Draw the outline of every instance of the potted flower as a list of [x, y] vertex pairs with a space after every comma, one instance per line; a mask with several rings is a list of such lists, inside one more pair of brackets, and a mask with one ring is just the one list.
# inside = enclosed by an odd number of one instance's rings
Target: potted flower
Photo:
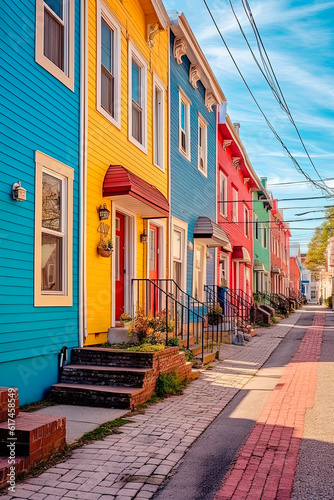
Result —
[[103, 257], [110, 257], [112, 253], [113, 248], [113, 244], [112, 239], [107, 239], [109, 240], [101, 240], [100, 243], [97, 248], [99, 255]]

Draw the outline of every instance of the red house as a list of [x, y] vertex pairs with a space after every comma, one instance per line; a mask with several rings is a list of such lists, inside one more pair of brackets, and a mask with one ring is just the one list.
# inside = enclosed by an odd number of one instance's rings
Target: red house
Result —
[[240, 124], [233, 124], [225, 111], [225, 107], [221, 106], [219, 114], [218, 133], [218, 141], [217, 198], [218, 202], [217, 215], [217, 222], [227, 234], [230, 242], [230, 248], [218, 248], [218, 264], [219, 268], [218, 279], [218, 285], [223, 285], [233, 290], [240, 290], [252, 298], [253, 260], [253, 225], [252, 190], [258, 190], [262, 187], [259, 179], [252, 167], [239, 136], [239, 130]]
[[277, 294], [282, 294], [289, 298], [289, 281], [290, 283], [289, 272], [290, 256], [289, 243], [291, 235], [288, 223], [284, 222], [283, 212], [279, 210], [277, 200], [273, 200], [273, 208], [271, 211], [271, 224], [270, 222], [271, 230], [271, 292]]

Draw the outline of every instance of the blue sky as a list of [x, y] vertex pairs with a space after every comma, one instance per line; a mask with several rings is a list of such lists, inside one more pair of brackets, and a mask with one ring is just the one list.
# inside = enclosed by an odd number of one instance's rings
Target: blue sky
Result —
[[[249, 0], [254, 18], [288, 105], [314, 163], [322, 177], [334, 177], [334, 23], [334, 1]], [[184, 12], [220, 84], [228, 102], [228, 113], [233, 121], [241, 123], [240, 135], [257, 174], [268, 177], [269, 187], [277, 199], [310, 196], [322, 196], [321, 192], [307, 183], [284, 186], [273, 186], [278, 182], [303, 181], [302, 175], [297, 172], [290, 159], [285, 156], [281, 146], [269, 130], [234, 66], [211, 20], [202, 0], [166, 0], [166, 9], [174, 9]], [[255, 64], [232, 13], [228, 0], [207, 0], [221, 31], [243, 74], [261, 106], [285, 143], [305, 171], [313, 178], [317, 178], [304, 152], [292, 125], [279, 106], [266, 82]], [[312, 235], [312, 230], [293, 231], [293, 227], [315, 228], [321, 221], [301, 221], [306, 218], [323, 216], [323, 212], [312, 213], [301, 217], [294, 217], [296, 213], [319, 209], [334, 203], [334, 197], [332, 201], [327, 199], [281, 202], [279, 207], [284, 208], [285, 220], [301, 219], [299, 223], [291, 223], [292, 243], [300, 242], [302, 252], [306, 251], [308, 242]], [[245, 32], [251, 42], [252, 47], [256, 50], [255, 39], [243, 9], [241, 0], [233, 0], [233, 5]], [[334, 180], [327, 185], [334, 187]]]

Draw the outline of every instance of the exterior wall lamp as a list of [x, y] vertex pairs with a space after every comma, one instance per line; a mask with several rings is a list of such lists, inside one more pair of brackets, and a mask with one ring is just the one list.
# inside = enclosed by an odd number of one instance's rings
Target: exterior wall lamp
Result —
[[108, 220], [110, 215], [110, 211], [108, 209], [106, 205], [106, 203], [105, 203], [101, 206], [100, 206], [98, 210], [97, 209], [99, 216], [99, 220]]
[[19, 180], [18, 182], [13, 184], [12, 187], [12, 194], [13, 200], [18, 201], [25, 201], [26, 199], [26, 194], [27, 190], [21, 186], [21, 182]]
[[148, 241], [148, 236], [147, 231], [148, 230], [144, 229], [142, 234], [140, 235], [140, 239], [141, 243], [147, 243]]

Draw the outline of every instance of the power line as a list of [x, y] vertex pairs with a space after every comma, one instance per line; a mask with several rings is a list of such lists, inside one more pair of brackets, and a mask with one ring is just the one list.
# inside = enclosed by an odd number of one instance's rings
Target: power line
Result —
[[325, 195], [324, 196], [306, 197], [294, 198], [268, 199], [268, 198], [257, 200], [252, 200], [254, 199], [248, 200], [229, 200], [217, 201], [217, 203], [245, 203], [264, 202], [281, 201], [292, 201], [307, 200], [320, 199], [327, 198], [325, 199], [331, 198], [331, 196]]
[[[329, 217], [310, 218], [299, 220], [301, 219], [289, 220], [278, 220], [258, 221], [248, 221], [248, 223], [253, 224], [264, 223], [268, 224], [287, 223], [299, 222], [298, 223], [306, 221], [325, 220], [329, 220], [334, 219], [334, 215]], [[231, 221], [224, 221], [223, 224], [234, 224], [239, 222]], [[241, 221], [238, 223], [245, 223], [245, 221]]]
[[[278, 183], [273, 183], [269, 181], [268, 180], [268, 184], [271, 186], [276, 186], [274, 187], [281, 186], [290, 185], [301, 184], [305, 184], [309, 181], [294, 181]], [[334, 180], [334, 178], [326, 178], [322, 180], [325, 181], [330, 181]]]
[[208, 5], [206, 0], [203, 0], [204, 3], [215, 26], [219, 35], [225, 46], [236, 68], [246, 87], [263, 117], [268, 126], [273, 133], [276, 138], [281, 144], [286, 153], [290, 158], [294, 164], [296, 169], [316, 187], [323, 191], [321, 192], [326, 192], [328, 196], [333, 196], [333, 194], [326, 185], [322, 185], [318, 182], [311, 179], [311, 178], [301, 167], [298, 162], [293, 156], [265, 114], [254, 95], [247, 83], [232, 54], [224, 38]]

